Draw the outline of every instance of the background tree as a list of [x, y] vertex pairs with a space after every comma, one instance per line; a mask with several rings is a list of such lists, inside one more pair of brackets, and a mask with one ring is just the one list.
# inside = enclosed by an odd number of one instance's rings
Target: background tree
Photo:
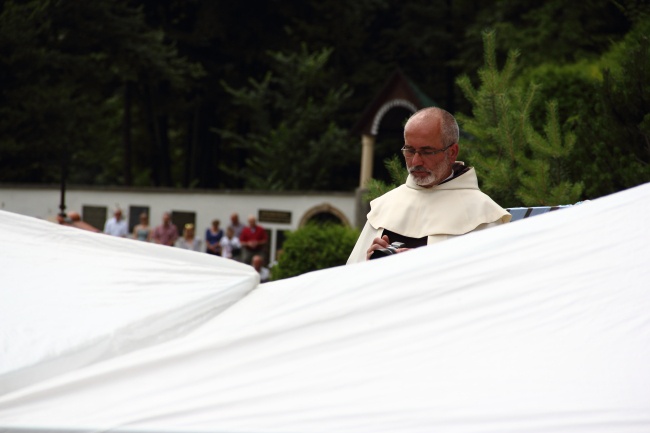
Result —
[[200, 68], [182, 60], [171, 45], [164, 42], [162, 33], [147, 28], [141, 11], [120, 2], [97, 1], [91, 2], [29, 0], [24, 2], [10, 1], [3, 2], [0, 17], [0, 44], [3, 54], [0, 60], [3, 73], [0, 107], [0, 158], [14, 169], [0, 175], [5, 180], [50, 182], [59, 179], [59, 162], [65, 153], [75, 168], [70, 171], [71, 180], [81, 183], [122, 183], [131, 178], [130, 167], [129, 142], [119, 140], [130, 136], [121, 134], [125, 111], [123, 102], [125, 83], [136, 82], [143, 115], [152, 127], [153, 147], [148, 153], [150, 160], [167, 162], [166, 166], [154, 165], [157, 184], [169, 184], [169, 158], [165, 147], [164, 128], [159, 128], [160, 113], [165, 107], [159, 97], [153, 102], [151, 89], [164, 87], [176, 101], [184, 99], [178, 92], [186, 88], [192, 75], [199, 73]]
[[574, 63], [580, 60], [591, 60], [597, 58], [610, 47], [611, 42], [617, 40], [631, 28], [631, 22], [626, 13], [626, 8], [638, 0], [613, 1], [609, 0], [586, 0], [579, 2], [568, 2], [561, 0], [548, 0], [532, 3], [525, 0], [494, 1], [485, 7], [478, 6], [479, 12], [475, 20], [468, 24], [473, 44], [481, 40], [480, 34], [487, 30], [496, 32], [496, 44], [498, 53], [505, 56], [511, 49], [521, 52], [520, 65], [525, 68], [539, 65], [550, 61], [556, 64]]
[[[650, 168], [648, 164], [648, 133], [644, 121], [650, 113], [647, 90], [650, 86], [649, 66], [650, 52], [647, 36], [650, 32], [650, 19], [638, 9], [634, 9], [636, 22], [633, 28], [624, 39], [614, 44], [598, 58], [560, 65], [553, 63], [545, 63], [521, 73], [520, 80], [540, 83], [538, 101], [554, 98], [559, 101], [559, 118], [564, 120], [563, 127], [576, 135], [576, 143], [570, 156], [564, 162], [569, 177], [575, 182], [583, 182], [585, 187], [583, 194], [584, 199], [595, 198], [650, 181]], [[535, 102], [533, 106], [533, 123], [539, 125], [542, 119], [534, 114], [544, 111], [542, 103]]]
[[226, 85], [227, 90], [233, 97], [233, 103], [249, 112], [248, 132], [240, 135], [227, 130], [220, 131], [223, 138], [246, 152], [247, 157], [244, 168], [225, 166], [221, 168], [232, 176], [238, 176], [245, 180], [245, 186], [252, 189], [290, 190], [305, 189], [351, 189], [353, 185], [341, 183], [337, 175], [347, 165], [355, 164], [359, 157], [358, 146], [345, 130], [336, 124], [336, 114], [350, 93], [346, 85], [335, 86], [328, 78], [326, 64], [332, 50], [326, 49], [311, 53], [304, 45], [298, 53], [269, 53], [275, 62], [273, 72], [269, 72], [262, 81], [251, 80], [248, 88], [234, 89]]
[[480, 174], [481, 188], [497, 202], [506, 207], [545, 205], [570, 204], [578, 200], [582, 191], [582, 183], [570, 183], [562, 162], [569, 154], [575, 142], [575, 136], [569, 133], [563, 135], [557, 113], [556, 102], [548, 102], [547, 118], [543, 133], [537, 132], [531, 122], [530, 115], [531, 106], [536, 94], [536, 85], [530, 84], [525, 88], [515, 81], [517, 51], [511, 51], [502, 70], [497, 67], [494, 32], [485, 33], [485, 65], [479, 70], [480, 86], [476, 89], [466, 75], [458, 78], [458, 84], [473, 106], [472, 116], [458, 115], [460, 126], [470, 136], [464, 141], [462, 149], [467, 155], [468, 162], [475, 166]]
[[367, 191], [362, 198], [366, 201], [369, 202], [380, 196], [404, 183], [408, 176], [408, 171], [406, 168], [405, 161], [399, 156], [396, 155], [391, 158], [384, 159], [384, 164], [391, 178], [392, 182], [388, 183], [377, 179], [370, 179], [366, 187]]
[[[647, 20], [647, 0], [590, 0], [581, 3], [546, 0], [537, 3], [494, 0], [360, 0], [349, 4], [328, 0], [293, 2], [266, 1], [255, 5], [221, 0], [97, 0], [89, 3], [70, 0], [2, 0], [0, 4], [0, 181], [50, 183], [58, 181], [63, 154], [71, 161], [73, 182], [89, 184], [229, 188], [253, 187], [243, 177], [231, 175], [232, 167], [247, 167], [247, 160], [265, 160], [264, 148], [242, 148], [240, 143], [214, 131], [226, 131], [239, 138], [255, 132], [249, 107], [233, 103], [236, 95], [228, 91], [248, 89], [252, 80], [261, 84], [269, 71], [275, 80], [279, 77], [278, 60], [268, 52], [298, 57], [304, 44], [311, 54], [329, 51], [325, 76], [331, 90], [347, 84], [346, 96], [328, 118], [340, 130], [349, 131], [388, 75], [398, 67], [440, 106], [452, 112], [470, 114], [473, 107], [454, 83], [463, 74], [477, 83], [483, 48], [482, 33], [487, 29], [497, 29], [496, 56], [501, 63], [511, 48], [520, 49], [518, 80], [541, 82], [529, 113], [536, 131], [544, 131], [548, 100], [556, 99], [562, 128], [577, 135], [572, 156], [562, 163], [574, 183], [584, 179], [588, 199], [646, 180], [643, 165], [625, 164], [621, 123], [615, 119], [622, 114], [642, 125], [644, 104], [633, 102], [634, 112], [611, 111], [623, 86], [644, 85], [641, 69], [626, 77], [619, 75], [624, 57], [612, 55], [624, 45], [623, 36]], [[358, 163], [343, 164], [327, 155], [320, 155], [324, 169], [336, 174], [327, 189], [349, 190], [358, 184]], [[303, 121], [283, 125], [274, 120], [272, 146], [283, 140], [305, 139], [307, 131], [323, 134]], [[383, 137], [379, 137], [376, 155], [392, 155], [392, 151], [382, 152]], [[268, 82], [269, 95], [277, 93], [280, 84]], [[606, 91], [604, 68], [612, 70]], [[545, 79], [544, 70], [559, 80]], [[298, 189], [316, 188], [308, 182]], [[349, 148], [358, 151], [358, 139]]]
[[599, 104], [596, 108], [600, 118], [592, 115], [591, 119], [599, 122], [598, 128], [594, 128], [596, 122], [590, 122], [587, 113], [577, 128], [577, 132], [583, 141], [583, 153], [588, 155], [583, 161], [590, 157], [592, 162], [578, 171], [590, 187], [590, 193], [594, 196], [600, 196], [622, 190], [650, 180], [650, 36], [650, 20], [645, 20], [638, 23], [634, 30], [614, 50], [612, 55], [619, 59], [615, 64], [617, 68], [605, 69], [602, 82], [598, 88]]

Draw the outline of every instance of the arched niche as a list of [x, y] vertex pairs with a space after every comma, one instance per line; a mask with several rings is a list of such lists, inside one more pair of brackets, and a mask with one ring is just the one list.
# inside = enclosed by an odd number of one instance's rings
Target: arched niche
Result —
[[341, 224], [345, 226], [350, 226], [350, 222], [343, 212], [329, 204], [325, 203], [314, 207], [313, 207], [304, 213], [299, 223], [299, 227], [305, 226], [308, 222], [313, 221], [325, 222], [328, 221]]
[[[375, 156], [375, 147], [378, 135], [383, 137], [386, 127], [389, 137], [394, 126], [390, 120], [395, 113], [405, 113], [409, 115], [424, 107], [437, 105], [425, 94], [405, 75], [398, 68], [389, 78], [383, 87], [377, 94], [372, 102], [367, 106], [353, 130], [361, 135], [362, 150], [359, 189], [365, 189], [368, 182], [373, 176], [373, 169], [377, 161], [386, 157], [383, 155]], [[404, 126], [400, 124], [399, 129]]]
[[393, 181], [385, 165], [385, 160], [395, 157], [396, 154], [401, 158], [399, 151], [404, 142], [403, 135], [403, 127], [410, 116], [418, 110], [406, 100], [394, 100], [386, 103], [378, 114], [377, 119], [377, 124], [373, 125], [374, 141], [372, 164], [371, 168], [369, 169], [371, 178], [380, 180], [389, 183]]

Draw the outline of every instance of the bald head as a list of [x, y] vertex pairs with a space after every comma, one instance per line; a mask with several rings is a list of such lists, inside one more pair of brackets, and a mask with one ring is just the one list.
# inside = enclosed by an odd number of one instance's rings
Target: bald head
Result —
[[417, 185], [428, 188], [436, 185], [448, 178], [453, 173], [453, 169], [458, 153], [458, 126], [453, 116], [446, 111], [436, 107], [430, 107], [414, 113], [407, 122], [404, 128], [404, 147], [403, 151], [408, 171]]
[[420, 110], [413, 114], [408, 120], [405, 126], [404, 132], [406, 136], [407, 131], [414, 128], [425, 133], [431, 137], [437, 137], [442, 147], [447, 147], [457, 143], [459, 139], [459, 128], [454, 116], [445, 110], [437, 107], [429, 107]]

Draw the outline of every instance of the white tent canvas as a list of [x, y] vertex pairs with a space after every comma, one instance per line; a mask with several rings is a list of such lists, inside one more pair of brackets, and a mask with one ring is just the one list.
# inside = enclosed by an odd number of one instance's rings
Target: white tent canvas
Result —
[[650, 227], [650, 184], [604, 198], [379, 260], [310, 273], [296, 278], [261, 285], [229, 308], [184, 335], [56, 375], [0, 397], [0, 430], [10, 432], [431, 432], [650, 432]]
[[205, 254], [109, 236], [57, 225], [41, 220], [7, 212], [0, 211], [0, 225], [2, 281], [0, 295], [0, 395], [55, 375], [184, 335], [215, 316], [240, 299], [258, 284], [259, 276], [252, 267]]

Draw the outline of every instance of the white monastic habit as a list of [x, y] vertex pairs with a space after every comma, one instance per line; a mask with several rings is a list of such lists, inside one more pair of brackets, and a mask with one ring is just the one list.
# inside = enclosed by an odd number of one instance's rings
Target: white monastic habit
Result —
[[509, 222], [512, 216], [480, 190], [474, 168], [464, 168], [464, 163], [457, 161], [454, 170], [456, 174], [459, 167], [463, 172], [450, 180], [430, 188], [422, 187], [416, 184], [412, 176], [408, 176], [406, 183], [370, 202], [371, 209], [367, 216], [367, 221], [348, 260], [348, 264], [365, 261], [368, 249], [376, 237], [380, 237], [385, 229], [409, 238], [426, 238], [427, 245], [478, 230]]

